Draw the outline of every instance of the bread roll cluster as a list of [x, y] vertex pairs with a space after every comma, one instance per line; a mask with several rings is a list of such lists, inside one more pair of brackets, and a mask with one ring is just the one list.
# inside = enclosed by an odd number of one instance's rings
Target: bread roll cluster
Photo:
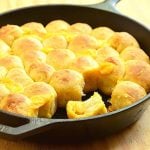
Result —
[[[109, 28], [104, 26], [93, 28], [88, 24], [79, 22], [78, 23], [70, 24], [63, 20], [54, 20], [49, 22], [46, 26], [37, 22], [32, 22], [26, 23], [20, 26], [8, 24], [0, 28], [0, 109], [14, 113], [30, 117], [40, 117], [51, 118], [59, 108], [65, 108], [67, 113], [68, 118], [78, 118], [89, 117], [106, 113], [110, 111], [118, 110], [135, 102], [144, 97], [150, 90], [150, 63], [149, 56], [141, 49], [139, 44], [135, 38], [130, 34], [126, 32], [116, 32]], [[112, 104], [107, 108], [100, 93], [111, 97], [107, 100]], [[86, 100], [82, 101], [82, 97], [91, 92], [95, 92], [92, 96]]]

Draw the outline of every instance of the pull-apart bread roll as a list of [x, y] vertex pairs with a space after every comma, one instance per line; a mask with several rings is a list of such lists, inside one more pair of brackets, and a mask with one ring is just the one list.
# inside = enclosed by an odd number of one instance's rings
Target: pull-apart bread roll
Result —
[[90, 34], [92, 30], [92, 27], [89, 25], [85, 23], [83, 23], [77, 22], [79, 23], [75, 23], [70, 26], [68, 30], [72, 32], [76, 32], [83, 33]]
[[45, 63], [46, 61], [46, 54], [41, 51], [38, 51], [33, 50], [29, 51], [26, 51], [20, 55], [20, 57], [22, 60], [24, 64], [24, 66], [27, 72], [28, 72], [30, 66], [33, 62], [36, 63], [41, 62]]
[[64, 69], [68, 68], [68, 67], [72, 62], [75, 58], [75, 54], [71, 51], [67, 49], [57, 49], [50, 51], [47, 56], [47, 63], [52, 66], [57, 70]]
[[132, 60], [140, 60], [144, 61], [148, 63], [150, 63], [149, 58], [149, 56], [141, 49], [137, 47], [135, 47], [131, 46], [126, 48], [120, 53], [120, 57], [125, 61]]
[[130, 105], [138, 100], [142, 98], [146, 95], [146, 92], [143, 87], [142, 88], [139, 84], [129, 81], [122, 81], [118, 83], [114, 89], [111, 96], [110, 103], [112, 104], [109, 108], [110, 111], [113, 111], [124, 107]]
[[91, 35], [98, 39], [99, 40], [104, 40], [102, 41], [106, 40], [111, 37], [114, 32], [113, 30], [107, 27], [96, 27], [98, 28], [93, 29], [91, 33]]
[[12, 46], [12, 50], [15, 55], [20, 55], [26, 51], [35, 50], [42, 50], [43, 46], [41, 42], [37, 39], [32, 36], [25, 36], [21, 37], [15, 40]]
[[143, 61], [139, 60], [130, 60], [126, 62], [125, 65], [125, 76], [124, 74], [123, 80], [127, 80], [135, 82], [142, 86], [147, 92], [150, 92], [150, 65], [147, 63]]
[[85, 93], [96, 90], [97, 88], [98, 76], [99, 66], [98, 64], [92, 57], [88, 56], [83, 56], [81, 57], [80, 57], [74, 60], [74, 61], [70, 66], [70, 68], [79, 72], [83, 75], [85, 81], [84, 92], [87, 92]]
[[112, 47], [106, 46], [104, 47], [103, 47], [97, 50], [97, 53], [96, 60], [98, 63], [99, 64], [100, 64], [108, 58], [112, 57], [117, 58], [119, 57], [119, 53], [114, 49]]
[[108, 40], [108, 44], [119, 52], [120, 52], [124, 49], [130, 46], [139, 47], [139, 45], [135, 38], [130, 34], [126, 32], [115, 32]]
[[55, 20], [50, 22], [45, 26], [47, 27], [45, 27], [48, 33], [55, 33], [62, 30], [67, 30], [69, 27], [70, 26], [66, 21], [62, 20]]
[[0, 81], [4, 79], [6, 76], [8, 71], [5, 67], [1, 66], [0, 67]]
[[45, 63], [39, 62], [35, 62], [37, 63], [31, 63], [28, 69], [28, 73], [33, 80], [36, 81], [41, 81], [49, 83], [51, 77], [55, 70], [53, 67]]
[[19, 26], [15, 25], [8, 25], [10, 24], [3, 26], [0, 28], [0, 39], [1, 39], [7, 43], [7, 44], [11, 46], [13, 42], [16, 38], [20, 37], [25, 33], [23, 31]]
[[93, 96], [91, 96], [88, 100], [84, 101], [69, 101], [67, 104], [66, 111], [67, 109], [67, 114], [68, 118], [72, 119], [76, 118], [80, 118], [89, 117], [102, 114], [107, 113], [107, 110], [103, 101], [102, 102], [102, 98], [96, 91]]
[[21, 27], [25, 34], [28, 34], [35, 35], [40, 38], [44, 38], [46, 36], [47, 32], [45, 28], [41, 23], [35, 22], [31, 22], [27, 23], [21, 26]]
[[20, 58], [20, 57], [13, 55], [7, 55], [7, 56], [0, 58], [0, 66], [4, 66], [7, 70], [9, 70], [13, 68], [22, 68], [23, 70], [24, 67], [21, 59]]
[[92, 36], [87, 34], [79, 34], [79, 35], [72, 39], [72, 40], [69, 44], [68, 48], [74, 52], [77, 56], [88, 55], [94, 55], [95, 57], [96, 49], [98, 48], [99, 44], [95, 37]]
[[[14, 68], [12, 69], [8, 72], [6, 77], [4, 81], [7, 86], [12, 92], [17, 92], [14, 90], [19, 90], [15, 88], [18, 88], [19, 88], [19, 85], [21, 89], [22, 88], [23, 91], [23, 88], [32, 83], [33, 81], [26, 73], [24, 70], [25, 69], [15, 68]], [[15, 86], [16, 84], [16, 87]]]
[[55, 49], [63, 49], [67, 48], [67, 43], [68, 45], [67, 41], [63, 35], [54, 35], [56, 36], [51, 36], [43, 41], [44, 51], [47, 53], [52, 50]]
[[17, 94], [17, 93], [15, 94], [10, 94], [7, 96], [5, 96], [2, 100], [1, 98], [0, 105], [0, 109], [10, 112], [26, 116], [32, 117], [36, 117], [37, 115], [36, 111], [32, 106], [32, 102], [29, 98], [22, 94]]
[[10, 94], [10, 93], [9, 89], [4, 85], [6, 84], [1, 84], [0, 82], [0, 102], [1, 100], [2, 99], [6, 96]]
[[107, 95], [111, 95], [112, 91], [116, 84], [117, 84], [118, 80], [122, 79], [122, 78], [124, 74], [125, 70], [124, 62], [120, 59], [118, 52], [117, 52], [113, 49], [109, 47], [104, 47], [106, 48], [99, 49], [97, 55], [97, 61], [99, 64], [99, 71], [98, 86], [99, 90], [100, 90]]
[[31, 84], [24, 89], [24, 94], [30, 98], [32, 100], [33, 106], [38, 112], [38, 116], [41, 117], [46, 117], [51, 118], [55, 112], [57, 107], [57, 103], [56, 99], [57, 95], [53, 87], [48, 84], [47, 84], [43, 82], [35, 82]]
[[57, 98], [58, 106], [61, 107], [65, 107], [68, 101], [71, 100], [77, 100], [77, 101], [81, 100], [81, 99], [83, 95], [84, 81], [82, 74], [76, 71], [68, 69], [63, 69], [65, 70], [59, 70], [55, 72], [54, 73], [51, 78], [50, 85], [52, 85], [56, 91], [57, 93]]
[[0, 39], [0, 57], [2, 57], [6, 55], [8, 55], [9, 51], [10, 53], [10, 48], [4, 41]]

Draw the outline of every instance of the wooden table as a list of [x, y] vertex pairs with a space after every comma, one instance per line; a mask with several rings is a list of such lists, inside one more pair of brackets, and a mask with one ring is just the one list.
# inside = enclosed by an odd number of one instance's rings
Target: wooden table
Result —
[[[64, 150], [69, 150], [67, 149], [75, 150], [73, 149], [98, 150], [150, 150], [150, 116], [149, 118], [150, 110], [150, 105], [148, 108], [140, 119], [139, 121], [138, 121], [133, 125], [122, 131], [121, 132], [103, 139], [98, 139], [90, 142], [86, 142], [76, 143], [76, 145], [72, 144], [54, 144], [49, 141], [49, 143], [40, 143], [25, 141], [17, 141], [17, 142], [0, 139], [0, 150], [51, 150], [49, 149], [55, 150], [59, 149]], [[139, 21], [150, 27], [150, 10], [149, 12], [150, 1], [148, 0], [141, 0], [143, 1], [137, 0], [122, 0], [117, 6], [118, 9], [123, 13], [138, 20]], [[0, 12], [2, 12], [19, 7], [38, 4], [53, 3], [69, 3], [67, 2], [74, 3], [78, 3], [82, 4], [89, 3], [87, 4], [96, 3], [100, 1], [101, 0], [0, 0]]]

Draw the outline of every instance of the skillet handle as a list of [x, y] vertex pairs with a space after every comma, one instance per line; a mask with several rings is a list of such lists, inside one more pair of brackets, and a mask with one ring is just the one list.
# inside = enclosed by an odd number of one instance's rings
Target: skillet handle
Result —
[[[39, 133], [44, 130], [46, 130], [45, 126], [47, 126], [55, 123], [60, 121], [62, 119], [54, 119], [36, 118], [31, 118], [25, 117], [18, 115], [13, 114], [13, 116], [11, 113], [7, 112], [0, 111], [0, 135], [9, 138], [24, 138], [24, 137]], [[9, 122], [11, 122], [15, 121], [16, 119], [18, 123], [14, 123], [10, 124]]]
[[122, 14], [116, 9], [115, 5], [121, 0], [105, 0], [104, 2], [91, 5], [88, 5], [88, 7], [99, 9], [104, 10], [118, 14]]

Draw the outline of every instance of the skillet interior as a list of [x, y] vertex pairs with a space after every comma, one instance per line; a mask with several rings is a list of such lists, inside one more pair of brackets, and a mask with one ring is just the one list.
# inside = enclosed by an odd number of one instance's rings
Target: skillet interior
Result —
[[[41, 6], [29, 8], [26, 8], [15, 11], [10, 12], [0, 15], [0, 26], [8, 24], [14, 24], [21, 25], [27, 22], [35, 21], [40, 22], [46, 25], [49, 21], [57, 19], [63, 19], [71, 24], [77, 22], [84, 22], [90, 24], [93, 28], [99, 26], [107, 26], [111, 28], [116, 31], [124, 31], [128, 32], [136, 38], [140, 44], [140, 46], [144, 49], [146, 53], [150, 56], [150, 44], [149, 39], [150, 35], [150, 31], [143, 26], [123, 16], [101, 10], [85, 7], [74, 6], [60, 5]], [[141, 115], [147, 106], [146, 100], [143, 100], [144, 104], [142, 102], [134, 107], [128, 108], [124, 111], [118, 112], [106, 117], [101, 118], [99, 117], [83, 121], [71, 122], [72, 121], [67, 122], [67, 127], [64, 121], [57, 124], [57, 123], [46, 128], [39, 131], [42, 132], [49, 129], [51, 135], [73, 135], [71, 134], [84, 135], [85, 137], [87, 130], [89, 134], [95, 136], [98, 131], [100, 136], [115, 132], [129, 125], [138, 119]], [[60, 110], [55, 116], [55, 118], [66, 118], [64, 111]], [[23, 137], [31, 135], [37, 132], [33, 132], [29, 134], [27, 133], [22, 135]], [[72, 134], [72, 130], [74, 131]]]

